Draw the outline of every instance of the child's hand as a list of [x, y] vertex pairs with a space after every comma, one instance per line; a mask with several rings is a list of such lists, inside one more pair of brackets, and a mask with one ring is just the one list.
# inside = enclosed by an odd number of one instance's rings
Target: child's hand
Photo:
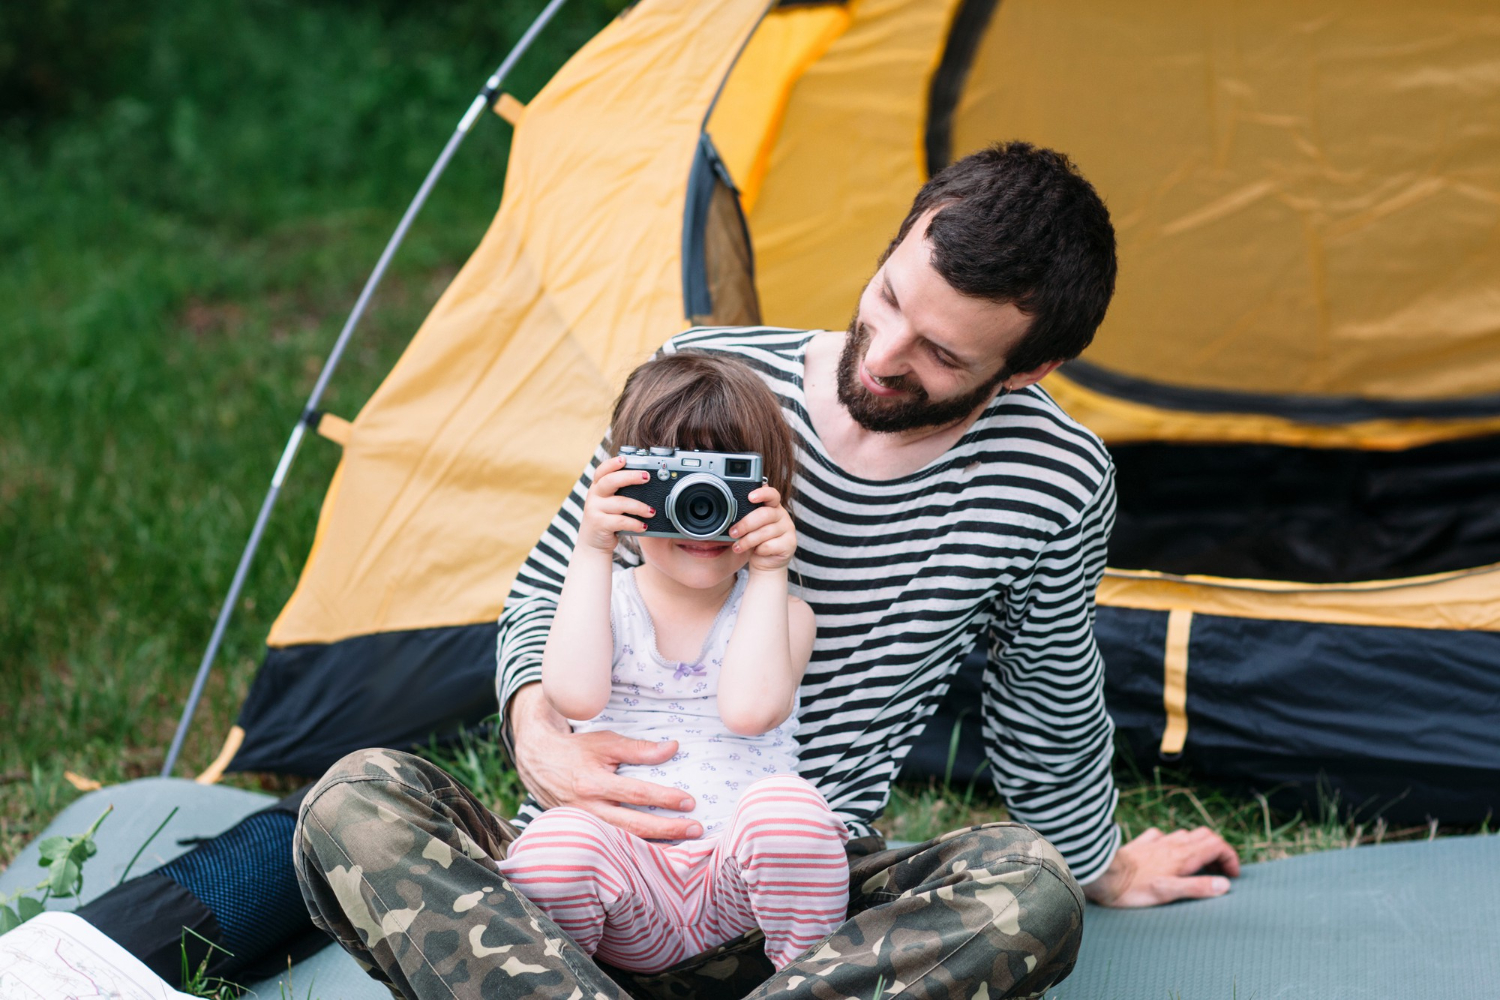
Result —
[[577, 545], [612, 553], [616, 544], [616, 535], [620, 532], [639, 532], [645, 530], [644, 519], [654, 516], [655, 510], [641, 501], [616, 495], [619, 489], [648, 481], [651, 473], [638, 470], [624, 470], [625, 456], [614, 456], [600, 463], [596, 468], [594, 480], [587, 494], [578, 537]]
[[729, 534], [735, 539], [734, 552], [750, 552], [749, 567], [753, 570], [780, 570], [788, 565], [796, 549], [796, 533], [792, 519], [781, 503], [779, 492], [770, 486], [762, 486], [747, 496], [748, 501], [764, 505], [747, 515], [731, 528]]

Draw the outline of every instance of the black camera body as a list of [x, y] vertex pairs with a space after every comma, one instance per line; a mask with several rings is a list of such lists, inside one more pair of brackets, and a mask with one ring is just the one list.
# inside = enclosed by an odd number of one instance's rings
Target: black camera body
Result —
[[761, 505], [748, 502], [748, 495], [765, 483], [762, 456], [756, 453], [733, 453], [680, 450], [660, 447], [642, 448], [620, 447], [620, 455], [626, 458], [625, 468], [650, 472], [652, 477], [642, 484], [621, 488], [617, 494], [641, 501], [654, 508], [657, 514], [646, 520], [644, 536], [730, 542], [729, 528]]

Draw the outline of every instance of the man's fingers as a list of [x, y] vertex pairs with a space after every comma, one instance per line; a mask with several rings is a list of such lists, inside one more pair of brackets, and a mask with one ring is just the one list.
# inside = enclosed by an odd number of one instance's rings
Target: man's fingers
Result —
[[1209, 898], [1223, 895], [1230, 891], [1230, 880], [1222, 876], [1206, 876], [1178, 877], [1164, 876], [1154, 880], [1153, 893], [1158, 903], [1168, 903], [1176, 900]]
[[675, 740], [657, 742], [630, 738], [608, 731], [598, 731], [593, 733], [581, 734], [579, 738], [587, 742], [594, 751], [608, 758], [611, 763], [640, 764], [658, 764], [668, 760], [677, 753], [678, 745]]
[[1198, 838], [1191, 846], [1186, 854], [1187, 864], [1184, 870], [1190, 872], [1200, 871], [1211, 866], [1216, 866], [1226, 875], [1237, 876], [1240, 870], [1239, 859], [1236, 851], [1220, 836], [1209, 831], [1208, 836]]
[[647, 805], [678, 812], [691, 811], [695, 806], [694, 798], [680, 789], [628, 777], [610, 776], [602, 785], [599, 797], [607, 802], [634, 805]]
[[695, 804], [691, 796], [679, 789], [618, 775], [605, 769], [575, 775], [572, 783], [577, 805], [588, 803], [647, 805], [678, 812], [689, 812]]
[[587, 807], [589, 811], [620, 829], [648, 840], [685, 840], [696, 839], [702, 836], [703, 828], [697, 821], [662, 817], [632, 809], [602, 804], [594, 804]]
[[1160, 829], [1153, 826], [1149, 827], [1132, 840], [1133, 843], [1149, 843], [1153, 841], [1161, 839], [1164, 835]]

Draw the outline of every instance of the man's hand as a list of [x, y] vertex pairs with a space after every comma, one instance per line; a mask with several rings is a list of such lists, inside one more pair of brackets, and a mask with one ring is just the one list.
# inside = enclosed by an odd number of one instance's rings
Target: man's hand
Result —
[[[1213, 897], [1227, 893], [1230, 887], [1229, 877], [1239, 876], [1240, 866], [1236, 852], [1222, 837], [1205, 827], [1166, 834], [1153, 827], [1121, 846], [1109, 868], [1098, 878], [1084, 887], [1085, 895], [1096, 904], [1115, 907], [1147, 907], [1185, 899]], [[1223, 874], [1197, 874], [1206, 870], [1216, 871]]]
[[686, 818], [667, 818], [624, 807], [621, 803], [658, 806], [665, 809], [687, 811], [695, 807], [692, 798], [679, 789], [616, 775], [615, 769], [618, 764], [659, 764], [671, 758], [677, 751], [676, 741], [657, 743], [627, 738], [611, 732], [573, 733], [565, 720], [548, 706], [540, 684], [528, 684], [512, 697], [509, 715], [518, 772], [525, 786], [544, 807], [565, 805], [586, 810], [625, 831], [647, 839], [680, 840], [700, 837], [703, 831], [700, 823]]

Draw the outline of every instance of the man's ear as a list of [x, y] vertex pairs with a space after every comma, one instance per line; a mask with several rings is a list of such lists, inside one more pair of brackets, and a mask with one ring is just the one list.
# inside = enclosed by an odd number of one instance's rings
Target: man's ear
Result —
[[1007, 378], [1002, 384], [1007, 391], [1015, 391], [1023, 389], [1040, 381], [1063, 364], [1062, 359], [1048, 362], [1030, 371], [1013, 375]]

